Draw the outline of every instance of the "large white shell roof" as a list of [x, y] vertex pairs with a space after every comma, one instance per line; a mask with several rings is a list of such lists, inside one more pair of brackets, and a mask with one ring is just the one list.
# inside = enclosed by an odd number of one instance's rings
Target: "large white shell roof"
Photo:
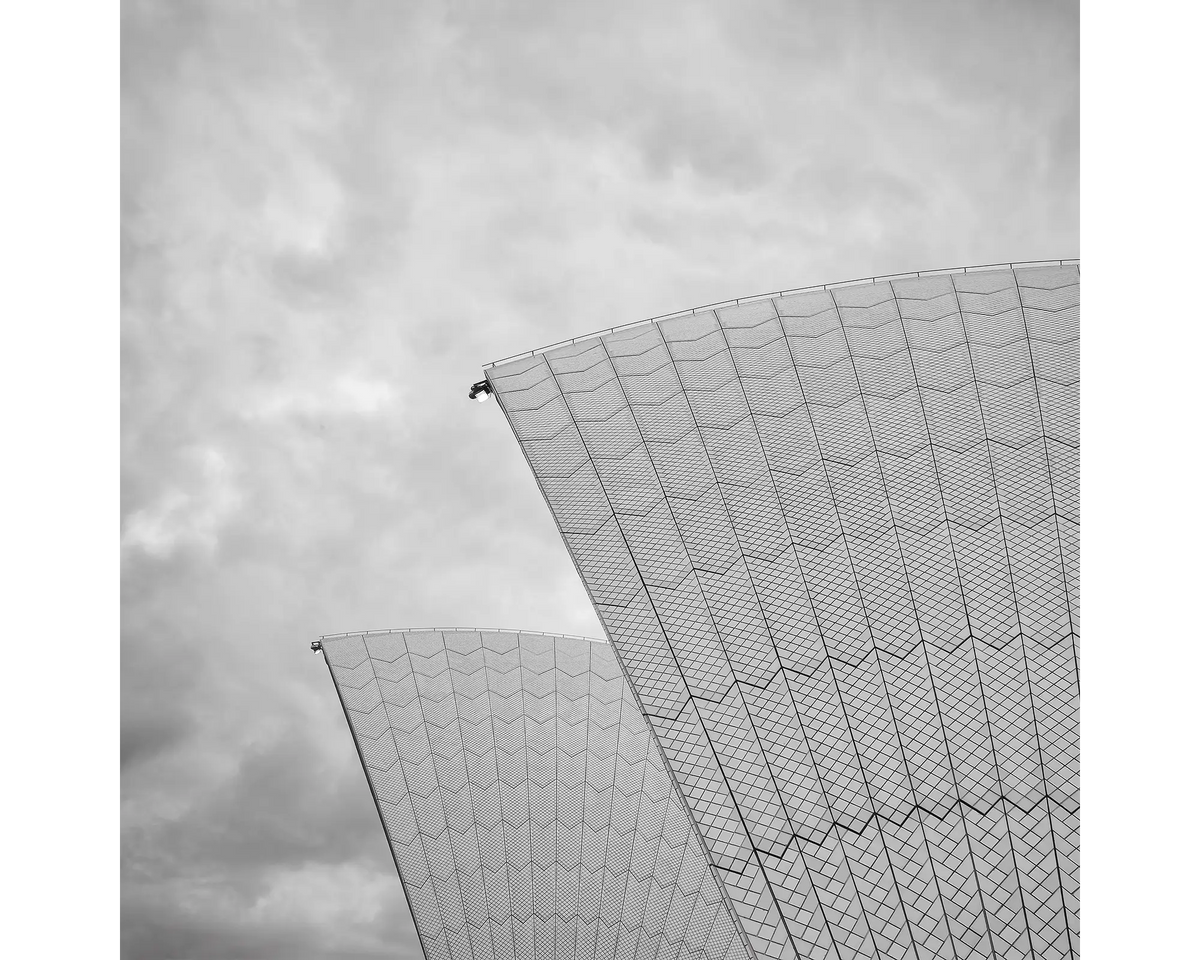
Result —
[[1076, 957], [1078, 948], [1078, 424], [1079, 266], [1058, 262], [941, 271], [750, 298], [583, 337], [495, 365], [487, 373], [758, 954], [770, 957]]

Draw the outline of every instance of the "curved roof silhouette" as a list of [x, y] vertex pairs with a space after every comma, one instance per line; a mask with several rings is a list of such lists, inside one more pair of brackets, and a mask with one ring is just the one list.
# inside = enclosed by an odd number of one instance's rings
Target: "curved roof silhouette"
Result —
[[749, 951], [695, 829], [611, 649], [605, 642], [543, 634], [461, 629], [424, 629], [348, 634], [323, 638], [320, 643], [344, 706], [410, 905], [425, 954], [428, 958], [656, 957], [749, 959]]
[[765, 957], [1077, 957], [1078, 948], [1078, 265], [1055, 265], [917, 276], [762, 298], [616, 329], [492, 366], [488, 375], [757, 953]]

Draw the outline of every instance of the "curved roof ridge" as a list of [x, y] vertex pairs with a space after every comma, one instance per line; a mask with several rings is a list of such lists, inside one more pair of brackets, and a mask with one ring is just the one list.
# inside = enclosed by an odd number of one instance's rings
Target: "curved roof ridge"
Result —
[[489, 626], [415, 626], [411, 627], [383, 628], [370, 630], [356, 630], [322, 635], [317, 639], [322, 640], [356, 636], [366, 636], [437, 631], [462, 633], [479, 632], [531, 635], [609, 644], [607, 639], [554, 632]]
[[1070, 258], [1020, 261], [980, 264], [879, 275], [785, 289], [716, 302], [629, 322], [556, 342], [493, 361], [484, 366], [485, 373], [504, 363], [541, 354], [558, 347], [602, 336], [623, 329], [714, 309], [802, 293], [881, 281], [984, 271], [990, 270], [1076, 265], [1080, 262], [1078, 257]]

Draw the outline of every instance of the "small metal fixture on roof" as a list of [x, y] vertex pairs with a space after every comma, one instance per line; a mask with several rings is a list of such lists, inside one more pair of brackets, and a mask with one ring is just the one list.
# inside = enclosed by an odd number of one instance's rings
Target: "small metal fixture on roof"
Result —
[[491, 384], [485, 379], [475, 383], [471, 387], [469, 393], [469, 398], [483, 403], [493, 391]]

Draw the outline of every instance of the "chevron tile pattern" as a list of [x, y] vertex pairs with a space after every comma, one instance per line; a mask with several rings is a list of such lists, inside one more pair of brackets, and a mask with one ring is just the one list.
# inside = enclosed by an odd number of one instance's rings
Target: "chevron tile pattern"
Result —
[[745, 938], [609, 644], [599, 641], [507, 632], [427, 629], [324, 638], [322, 646], [367, 773], [427, 958], [453, 960], [473, 958], [750, 959]]
[[488, 374], [757, 954], [768, 958], [1073, 958], [1078, 955], [1078, 265], [912, 277], [778, 297], [636, 325], [491, 367]]

